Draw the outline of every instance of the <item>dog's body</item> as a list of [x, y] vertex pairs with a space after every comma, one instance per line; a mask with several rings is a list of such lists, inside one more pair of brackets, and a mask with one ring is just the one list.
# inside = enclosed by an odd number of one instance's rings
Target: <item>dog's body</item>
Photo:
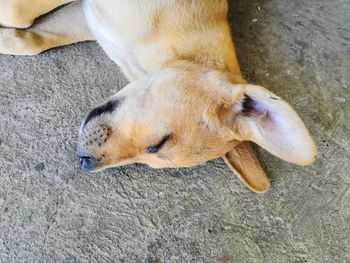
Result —
[[[228, 7], [226, 0], [151, 0], [147, 1], [133, 0], [88, 0], [83, 4], [89, 28], [82, 16], [81, 2], [77, 2], [57, 12], [52, 18], [42, 22], [27, 31], [5, 29], [0, 36], [0, 52], [15, 54], [35, 54], [49, 48], [74, 42], [93, 39], [93, 34], [111, 59], [117, 63], [131, 82], [128, 86], [105, 103], [90, 112], [80, 129], [79, 152], [83, 169], [96, 170], [136, 162], [146, 163], [154, 167], [172, 167], [189, 166], [223, 156], [226, 162], [250, 189], [257, 192], [265, 192], [269, 187], [269, 181], [255, 156], [248, 141], [253, 141], [279, 157], [288, 161], [300, 164], [310, 164], [316, 157], [316, 147], [300, 119], [287, 103], [261, 87], [247, 85], [240, 72], [226, 16]], [[4, 25], [16, 25], [15, 20], [7, 23], [0, 21]], [[54, 1], [57, 6], [70, 1]], [[17, 24], [26, 25], [31, 22], [22, 21]], [[0, 6], [7, 1], [0, 0]], [[41, 41], [35, 40], [39, 34]], [[11, 39], [15, 44], [9, 45]]]
[[99, 42], [111, 58], [120, 65], [130, 80], [138, 79], [153, 74], [179, 60], [190, 61], [210, 68], [228, 72], [237, 77], [241, 76], [234, 50], [227, 19], [227, 2], [222, 0], [181, 1], [165, 0], [140, 1], [132, 0], [126, 2], [122, 0], [116, 1], [87, 1], [85, 10], [87, 15], [87, 20]]

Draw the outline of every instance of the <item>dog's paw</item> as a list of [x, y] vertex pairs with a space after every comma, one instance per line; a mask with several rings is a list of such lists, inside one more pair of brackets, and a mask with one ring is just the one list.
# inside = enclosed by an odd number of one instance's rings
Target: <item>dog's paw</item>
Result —
[[43, 50], [43, 46], [45, 45], [44, 37], [39, 33], [33, 32], [29, 30], [22, 29], [4, 28], [0, 28], [0, 54], [23, 55], [35, 55], [39, 53]]

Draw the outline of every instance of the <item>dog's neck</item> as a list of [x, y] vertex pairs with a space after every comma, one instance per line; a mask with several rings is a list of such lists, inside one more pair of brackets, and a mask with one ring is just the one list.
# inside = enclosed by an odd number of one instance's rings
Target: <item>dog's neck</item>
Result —
[[178, 58], [179, 57], [166, 61], [163, 65], [162, 69], [175, 69], [179, 71], [195, 71], [199, 72], [208, 71], [218, 71], [224, 73], [227, 75], [231, 82], [235, 84], [246, 84], [247, 82], [240, 73], [240, 71], [238, 75], [237, 72], [231, 71], [226, 67], [224, 68], [219, 67], [213, 62], [207, 60], [205, 64], [203, 61], [199, 62], [195, 60], [192, 59]]
[[[187, 45], [186, 48], [177, 48], [177, 46], [182, 46], [181, 43], [176, 43], [175, 48], [176, 52], [170, 52], [175, 54], [170, 55], [171, 58], [166, 60], [162, 63], [162, 68], [174, 68], [188, 70], [199, 68], [211, 69], [216, 71], [220, 71], [230, 75], [235, 83], [239, 84], [243, 84], [247, 83], [243, 77], [240, 69], [235, 51], [235, 48], [230, 34], [226, 34], [224, 39], [217, 38], [213, 38], [214, 43], [211, 42], [205, 43], [206, 36], [200, 44], [195, 41], [191, 45]], [[218, 39], [221, 41], [214, 41]]]
[[[243, 84], [247, 83], [243, 77], [237, 59], [233, 42], [231, 37], [228, 33], [222, 41], [215, 41], [216, 37], [212, 40], [217, 43], [210, 42], [206, 43], [205, 42], [206, 37], [202, 37], [205, 39], [200, 44], [197, 42], [193, 42], [192, 45], [187, 45], [186, 48], [175, 48], [176, 50], [170, 59], [164, 61], [161, 68], [174, 68], [186, 70], [195, 70], [199, 68], [218, 71], [222, 72], [231, 76], [233, 82], [237, 84]], [[202, 48], [198, 48], [199, 45]]]

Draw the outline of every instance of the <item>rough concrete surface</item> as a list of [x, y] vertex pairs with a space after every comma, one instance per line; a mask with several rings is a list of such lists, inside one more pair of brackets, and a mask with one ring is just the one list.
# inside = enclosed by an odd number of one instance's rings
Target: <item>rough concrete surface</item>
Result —
[[89, 109], [123, 87], [126, 79], [95, 42], [80, 43], [52, 50], [33, 57], [0, 56], [0, 262], [228, 262], [350, 262], [350, 150], [350, 96], [349, 92], [350, 74], [350, 3], [345, 0], [232, 0], [230, 4], [230, 19], [237, 49], [243, 72], [249, 81], [265, 86], [290, 102], [305, 121], [319, 148], [319, 158], [313, 166], [300, 167], [281, 161], [259, 148], [259, 156], [272, 181], [272, 189], [263, 196], [249, 192], [220, 159], [192, 169], [154, 170], [142, 165], [133, 165], [93, 174], [86, 174], [80, 171], [75, 150], [80, 122]]

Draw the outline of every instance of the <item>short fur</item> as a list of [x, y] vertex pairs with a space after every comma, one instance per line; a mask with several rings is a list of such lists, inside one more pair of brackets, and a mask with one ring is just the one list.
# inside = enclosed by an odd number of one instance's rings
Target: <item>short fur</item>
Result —
[[[316, 147], [303, 123], [291, 107], [276, 95], [261, 87], [247, 84], [242, 75], [238, 64], [227, 18], [228, 5], [226, 0], [88, 0], [83, 3], [78, 1], [54, 12], [46, 19], [26, 30], [5, 28], [0, 28], [0, 54], [32, 55], [53, 47], [96, 38], [111, 59], [119, 65], [131, 83], [111, 98], [103, 105], [91, 111], [80, 130], [78, 151], [83, 160], [92, 160], [88, 169], [95, 171], [111, 167], [138, 162], [158, 168], [191, 166], [222, 156], [228, 165], [253, 192], [264, 192], [269, 189], [270, 183], [248, 141], [254, 142], [282, 159], [302, 165], [310, 164], [315, 160], [317, 152]], [[36, 17], [70, 1], [35, 1], [34, 7], [23, 0], [0, 0], [0, 8], [5, 15], [0, 14], [0, 25], [21, 28], [30, 26]], [[120, 102], [117, 107], [106, 107], [111, 100]], [[87, 19], [82, 18], [83, 8]]]

